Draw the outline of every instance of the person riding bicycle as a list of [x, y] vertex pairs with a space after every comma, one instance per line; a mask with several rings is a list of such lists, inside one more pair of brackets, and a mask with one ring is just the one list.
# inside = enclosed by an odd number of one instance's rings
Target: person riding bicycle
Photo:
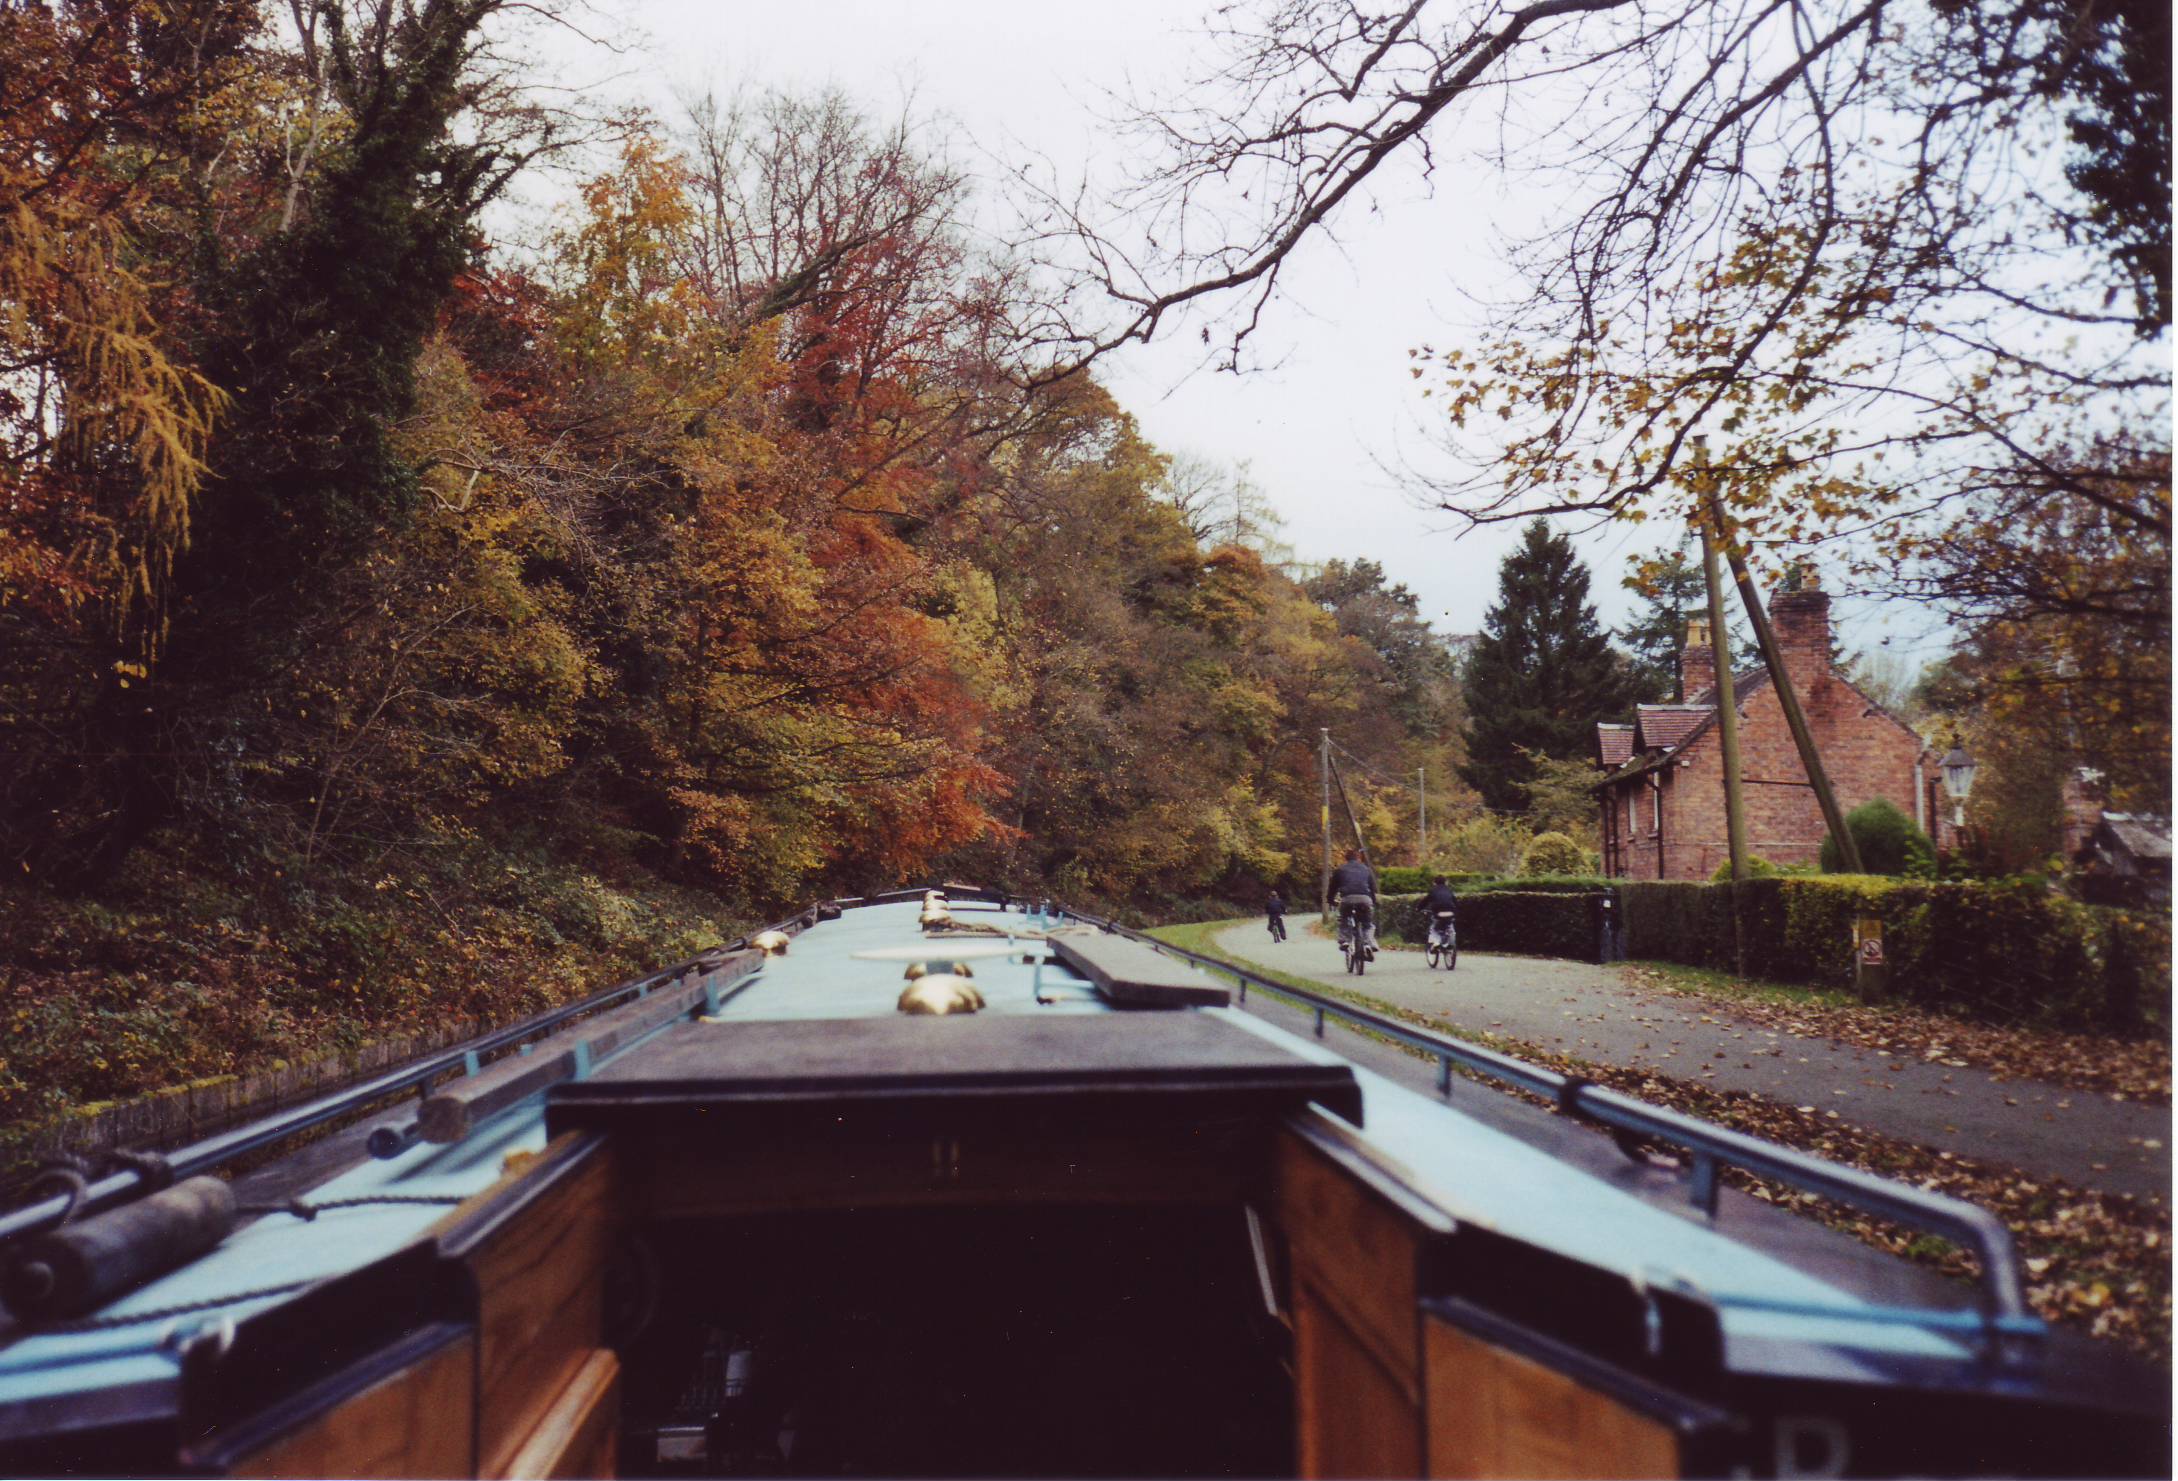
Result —
[[1265, 907], [1270, 935], [1276, 941], [1286, 940], [1286, 930], [1284, 921], [1287, 905], [1280, 892], [1273, 886], [1265, 902]]
[[1428, 924], [1428, 944], [1442, 947], [1455, 939], [1456, 921], [1456, 897], [1445, 876], [1437, 875], [1423, 902], [1424, 917]]
[[1348, 849], [1345, 862], [1331, 873], [1326, 895], [1326, 905], [1336, 905], [1340, 914], [1341, 935], [1343, 940], [1349, 921], [1361, 932], [1361, 943], [1368, 960], [1376, 956], [1377, 882], [1374, 870], [1365, 862], [1359, 848]]

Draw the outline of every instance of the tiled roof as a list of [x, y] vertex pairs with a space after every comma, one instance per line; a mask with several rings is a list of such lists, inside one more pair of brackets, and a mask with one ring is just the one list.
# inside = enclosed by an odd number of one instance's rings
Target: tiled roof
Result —
[[1710, 705], [1642, 705], [1637, 708], [1636, 743], [1640, 749], [1670, 749], [1677, 746], [1696, 730], [1713, 711]]
[[[1753, 692], [1769, 683], [1768, 669], [1759, 663], [1733, 674], [1733, 692], [1738, 701], [1743, 705]], [[1690, 697], [1686, 702], [1690, 707], [1713, 708], [1716, 702], [1716, 688], [1714, 685]]]
[[[1599, 787], [1654, 768], [1709, 727], [1716, 714], [1714, 685], [1683, 703], [1638, 706], [1635, 725], [1598, 724], [1596, 740], [1599, 762], [1612, 773]], [[1757, 664], [1732, 675], [1732, 690], [1740, 705], [1770, 681], [1766, 668]]]
[[2144, 814], [2103, 812], [2102, 824], [2114, 834], [2121, 845], [2136, 859], [2158, 859], [2168, 861], [2173, 857], [2170, 826], [2167, 821]]

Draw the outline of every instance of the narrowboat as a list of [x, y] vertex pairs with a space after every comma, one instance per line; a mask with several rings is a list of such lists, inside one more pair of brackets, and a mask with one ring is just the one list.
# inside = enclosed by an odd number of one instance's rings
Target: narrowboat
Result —
[[[0, 1221], [0, 1464], [10, 1474], [309, 1476], [1513, 1476], [2166, 1475], [2171, 1465], [2167, 1377], [2028, 1312], [2008, 1231], [1984, 1210], [1837, 1166], [1155, 943], [1097, 918], [956, 885], [826, 903], [741, 942], [201, 1141], [62, 1175]], [[1974, 1249], [1980, 1284], [1949, 1283], [1722, 1187], [1735, 1166]]]

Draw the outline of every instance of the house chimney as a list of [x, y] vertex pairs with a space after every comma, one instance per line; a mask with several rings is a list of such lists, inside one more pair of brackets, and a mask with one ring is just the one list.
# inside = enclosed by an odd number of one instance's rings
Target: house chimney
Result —
[[1815, 585], [1812, 573], [1808, 573], [1799, 587], [1774, 595], [1769, 612], [1774, 635], [1795, 692], [1807, 696], [1818, 683], [1828, 679], [1832, 666], [1829, 597]]
[[1693, 619], [1688, 622], [1684, 643], [1679, 656], [1680, 701], [1691, 704], [1703, 693], [1713, 688], [1717, 681], [1717, 666], [1707, 620]]
[[2062, 789], [2063, 824], [2062, 851], [2064, 858], [2069, 861], [2077, 857], [2101, 823], [2106, 799], [2101, 772], [2092, 768], [2075, 768], [2067, 778]]

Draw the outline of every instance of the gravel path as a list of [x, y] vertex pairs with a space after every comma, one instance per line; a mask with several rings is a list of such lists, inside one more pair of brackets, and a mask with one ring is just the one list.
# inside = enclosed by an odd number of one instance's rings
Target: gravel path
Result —
[[1462, 953], [1456, 972], [1430, 971], [1419, 952], [1385, 950], [1358, 981], [1347, 975], [1334, 942], [1308, 934], [1299, 920], [1288, 943], [1272, 944], [1259, 924], [1232, 927], [1217, 936], [1219, 948], [1246, 961], [1338, 985], [1441, 1019], [1452, 1028], [1498, 1034], [1599, 1063], [1646, 1069], [1838, 1114], [1841, 1120], [1942, 1151], [2005, 1163], [2083, 1187], [2168, 1198], [2171, 1187], [2171, 1109], [2033, 1081], [2008, 1079], [1775, 1029], [1735, 1016], [1727, 1003], [1646, 991], [1626, 983], [1620, 969], [1561, 960]]

